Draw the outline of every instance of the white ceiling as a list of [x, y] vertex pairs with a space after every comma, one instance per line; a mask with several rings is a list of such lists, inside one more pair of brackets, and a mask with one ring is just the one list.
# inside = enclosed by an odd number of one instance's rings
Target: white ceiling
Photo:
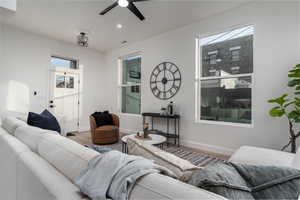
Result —
[[[98, 13], [111, 4], [115, 0], [18, 0], [17, 11], [15, 14], [5, 14], [1, 16], [4, 23], [18, 27], [22, 29], [53, 38], [74, 43], [76, 42], [76, 35], [81, 31], [88, 32], [90, 47], [98, 50], [104, 52], [121, 46], [121, 42], [125, 40], [129, 43], [140, 41], [159, 34], [194, 22], [239, 6], [248, 1], [244, 0], [234, 0], [230, 1], [222, 0], [217, 1], [189, 0], [174, 1], [170, 0], [152, 0], [144, 2], [135, 3], [147, 19], [142, 22], [136, 17], [126, 8], [116, 7], [104, 16], [97, 15]], [[117, 29], [115, 25], [119, 23], [123, 25], [123, 29]]]

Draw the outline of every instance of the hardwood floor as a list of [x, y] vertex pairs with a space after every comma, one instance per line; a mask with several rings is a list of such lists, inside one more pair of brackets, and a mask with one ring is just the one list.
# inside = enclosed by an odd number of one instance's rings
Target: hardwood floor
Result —
[[[68, 138], [77, 142], [80, 144], [85, 145], [91, 145], [93, 144], [91, 139], [91, 135], [90, 132], [81, 132], [79, 133], [75, 133], [75, 136], [69, 136]], [[207, 154], [214, 157], [224, 160], [228, 160], [229, 158], [229, 156], [223, 155], [205, 151], [193, 148], [182, 146], [181, 147], [191, 151]], [[121, 133], [120, 132], [120, 137], [122, 137], [127, 134]]]

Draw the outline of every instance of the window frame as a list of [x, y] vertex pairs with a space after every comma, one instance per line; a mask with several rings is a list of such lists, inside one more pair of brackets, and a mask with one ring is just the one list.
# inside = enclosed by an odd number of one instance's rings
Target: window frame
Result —
[[[255, 24], [245, 24], [243, 25], [236, 26], [226, 29], [213, 33], [207, 34], [203, 34], [196, 37], [195, 44], [196, 42], [195, 49], [195, 123], [200, 124], [204, 124], [219, 125], [239, 127], [246, 128], [254, 128], [254, 104], [255, 84], [254, 80], [255, 80], [254, 76], [255, 68], [255, 56], [254, 52], [255, 46]], [[253, 26], [254, 29], [253, 34], [253, 66], [252, 73], [236, 74], [232, 75], [220, 76], [216, 76], [202, 77], [202, 56], [201, 39], [207, 37], [231, 31], [237, 29], [242, 28], [248, 26]], [[249, 124], [234, 122], [217, 121], [207, 120], [201, 119], [201, 81], [208, 80], [232, 78], [238, 78], [241, 77], [250, 77], [251, 79], [251, 123]]]
[[[141, 90], [142, 84], [142, 72], [140, 75], [140, 83], [135, 83], [123, 84], [123, 60], [127, 58], [134, 57], [140, 57], [142, 61], [142, 56], [141, 52], [135, 52], [135, 53], [124, 55], [126, 56], [120, 56], [118, 59], [118, 110], [119, 114], [123, 115], [134, 116], [141, 116], [142, 112], [142, 88]], [[139, 86], [140, 88], [140, 112], [139, 114], [131, 113], [127, 113], [122, 111], [122, 101], [123, 103], [122, 90], [123, 88], [130, 87], [130, 91], [132, 86]], [[142, 63], [141, 65], [141, 72], [142, 70]]]

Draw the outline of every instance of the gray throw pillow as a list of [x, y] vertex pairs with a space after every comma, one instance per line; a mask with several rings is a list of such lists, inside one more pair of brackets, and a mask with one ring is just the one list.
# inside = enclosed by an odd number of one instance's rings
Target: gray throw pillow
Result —
[[300, 170], [286, 167], [264, 166], [240, 164], [228, 163], [220, 163], [198, 171], [193, 174], [189, 182], [191, 184], [197, 186], [228, 198], [229, 199], [297, 199], [300, 194]]

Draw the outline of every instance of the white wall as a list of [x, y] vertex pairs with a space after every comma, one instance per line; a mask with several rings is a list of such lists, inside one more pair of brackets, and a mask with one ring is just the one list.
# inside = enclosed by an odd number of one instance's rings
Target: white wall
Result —
[[[83, 67], [83, 79], [81, 82], [83, 88], [81, 96], [82, 97], [81, 106], [82, 106], [80, 122], [80, 130], [89, 130], [89, 125], [88, 116], [96, 110], [101, 110], [101, 100], [103, 93], [98, 85], [103, 85], [103, 73], [100, 71], [103, 66], [103, 55], [96, 51], [80, 47], [74, 44], [70, 44], [50, 39], [1, 24], [0, 25], [0, 113], [2, 116], [12, 111], [17, 112], [23, 112], [27, 111], [39, 112], [48, 107], [48, 94], [50, 59], [51, 55], [57, 55], [71, 58], [78, 59], [80, 67]], [[37, 96], [33, 95], [34, 91], [38, 92]]]
[[[160, 101], [152, 95], [149, 85], [150, 73], [156, 65], [164, 61], [170, 61], [176, 63], [181, 69], [183, 80], [182, 86], [178, 94], [173, 98], [182, 117], [181, 130], [181, 138], [184, 144], [212, 151], [229, 154], [234, 150], [243, 145], [252, 145], [279, 149], [288, 141], [288, 128], [285, 119], [275, 119], [268, 116], [268, 110], [272, 107], [267, 102], [268, 98], [276, 97], [286, 91], [287, 71], [299, 61], [299, 3], [269, 2], [248, 4], [217, 16], [211, 17], [194, 24], [178, 29], [144, 41], [112, 51], [106, 54], [106, 59], [107, 87], [107, 91], [112, 94], [106, 100], [106, 107], [117, 113], [117, 98], [118, 94], [117, 83], [117, 57], [139, 51], [142, 51], [142, 112], [158, 112], [162, 105], [166, 105], [168, 101]], [[229, 28], [253, 24], [255, 28], [254, 51], [254, 80], [253, 101], [254, 128], [194, 123], [195, 109], [195, 86], [194, 82], [195, 72], [195, 40], [196, 36], [221, 32]], [[121, 126], [124, 131], [135, 131], [141, 128], [141, 116], [121, 115]]]

